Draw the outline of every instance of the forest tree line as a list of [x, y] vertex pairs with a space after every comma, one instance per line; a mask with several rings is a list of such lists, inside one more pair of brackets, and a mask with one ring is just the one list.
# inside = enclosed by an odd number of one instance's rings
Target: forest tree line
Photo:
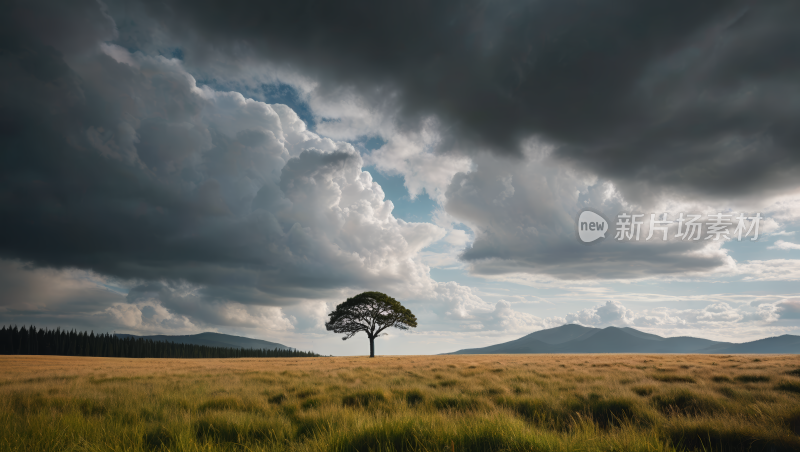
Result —
[[109, 333], [101, 334], [61, 330], [38, 329], [34, 326], [18, 328], [14, 326], [0, 328], [0, 354], [9, 355], [51, 355], [138, 358], [204, 358], [283, 357], [318, 357], [318, 354], [290, 349], [243, 349], [178, 343], [131, 337], [119, 337]]

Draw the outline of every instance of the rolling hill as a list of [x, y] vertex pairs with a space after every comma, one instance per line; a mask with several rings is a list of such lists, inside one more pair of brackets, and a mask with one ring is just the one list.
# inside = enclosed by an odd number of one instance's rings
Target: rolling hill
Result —
[[186, 344], [245, 349], [290, 349], [292, 348], [279, 343], [218, 333], [208, 332], [192, 335], [175, 335], [177, 336], [163, 335], [139, 336], [124, 334], [117, 334], [118, 337], [131, 337], [149, 339], [156, 341], [161, 341], [172, 342], [180, 344]]
[[689, 353], [712, 354], [795, 354], [800, 353], [800, 336], [786, 335], [737, 344], [690, 337], [676, 337], [666, 338], [629, 328], [608, 327], [602, 329], [569, 324], [559, 327], [538, 331], [512, 341], [480, 348], [460, 350], [449, 354], [516, 354], [557, 353]]

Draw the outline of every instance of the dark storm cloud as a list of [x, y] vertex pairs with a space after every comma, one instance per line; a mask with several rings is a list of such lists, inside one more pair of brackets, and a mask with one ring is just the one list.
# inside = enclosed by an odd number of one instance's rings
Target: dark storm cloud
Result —
[[410, 127], [432, 114], [440, 119], [446, 134], [442, 150], [488, 149], [501, 154], [519, 155], [519, 140], [535, 134], [559, 144], [559, 156], [612, 178], [632, 197], [641, 196], [641, 184], [698, 191], [715, 196], [740, 196], [796, 184], [792, 175], [798, 170], [800, 137], [795, 126], [800, 100], [798, 89], [800, 4], [789, 1], [756, 2], [736, 1], [563, 1], [438, 2], [418, 1], [391, 2], [355, 1], [239, 2], [145, 1], [149, 12], [166, 32], [182, 37], [188, 60], [203, 61], [248, 53], [294, 68], [321, 81], [320, 91], [335, 90], [344, 85], [353, 86], [375, 106], [389, 105], [399, 113], [399, 122]]
[[[70, 4], [21, 2], [3, 14], [0, 53], [0, 260], [28, 262], [37, 267], [85, 269], [137, 283], [128, 301], [139, 302], [145, 293], [182, 313], [196, 300], [237, 302], [245, 304], [286, 305], [300, 298], [315, 299], [345, 287], [405, 281], [409, 275], [427, 279], [423, 265], [411, 260], [417, 243], [425, 243], [440, 233], [433, 225], [408, 225], [394, 220], [379, 188], [361, 170], [362, 159], [351, 147], [310, 134], [291, 108], [248, 100], [237, 93], [199, 89], [179, 61], [132, 53], [108, 43], [116, 37], [115, 24], [97, 2], [75, 2]], [[0, 293], [8, 294], [9, 281], [0, 281]]]

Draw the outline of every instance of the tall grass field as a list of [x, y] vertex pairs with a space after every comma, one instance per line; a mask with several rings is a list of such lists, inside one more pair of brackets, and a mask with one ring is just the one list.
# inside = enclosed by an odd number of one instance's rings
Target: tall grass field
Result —
[[800, 451], [800, 356], [640, 355], [465, 355], [356, 358], [129, 359], [44, 356], [0, 356], [0, 451], [536, 451]]

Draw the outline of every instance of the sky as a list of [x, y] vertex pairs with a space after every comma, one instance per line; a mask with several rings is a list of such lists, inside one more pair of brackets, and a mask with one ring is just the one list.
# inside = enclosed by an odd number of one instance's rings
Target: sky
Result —
[[[800, 3], [792, 1], [537, 0], [376, 2], [372, 1], [206, 2], [171, 0], [63, 0], [12, 2], [0, 19], [0, 322], [135, 334], [190, 334], [211, 331], [262, 339], [324, 354], [360, 356], [369, 352], [365, 335], [343, 341], [323, 326], [334, 306], [363, 291], [387, 292], [416, 314], [419, 326], [408, 332], [394, 330], [376, 341], [377, 354], [434, 354], [494, 344], [564, 324], [629, 327], [666, 337], [689, 336], [736, 342], [800, 332], [800, 27]], [[588, 243], [581, 239], [578, 220], [584, 210], [600, 214], [607, 234]], [[642, 223], [638, 241], [624, 223], [634, 213]], [[683, 220], [694, 216], [700, 235], [687, 234]]]

